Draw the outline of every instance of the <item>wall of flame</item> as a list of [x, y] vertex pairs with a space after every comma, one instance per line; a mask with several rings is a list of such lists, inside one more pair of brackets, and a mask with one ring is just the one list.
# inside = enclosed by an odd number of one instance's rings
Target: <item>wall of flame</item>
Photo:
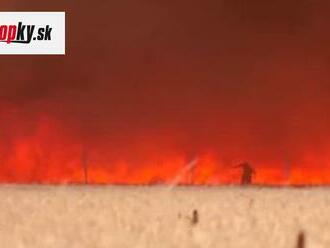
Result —
[[[306, 152], [300, 157], [293, 159], [283, 156], [274, 157], [248, 153], [238, 151], [233, 155], [228, 154], [225, 149], [223, 154], [213, 147], [201, 149], [189, 154], [179, 139], [173, 139], [168, 132], [165, 136], [159, 136], [159, 130], [155, 133], [144, 133], [140, 135], [131, 136], [122, 140], [115, 137], [113, 141], [106, 142], [102, 139], [98, 140], [84, 139], [65, 126], [61, 122], [46, 114], [42, 116], [34, 116], [7, 104], [0, 114], [1, 128], [0, 157], [1, 165], [0, 182], [5, 183], [80, 183], [103, 184], [170, 184], [174, 183], [183, 184], [206, 185], [239, 184], [241, 173], [235, 166], [248, 158], [257, 172], [252, 183], [271, 185], [303, 185], [310, 184], [315, 185], [326, 184], [330, 183], [329, 169], [328, 165], [330, 160], [326, 153]], [[85, 181], [84, 166], [87, 166], [88, 182]], [[197, 161], [192, 168], [188, 166], [192, 160]]]
[[[0, 182], [23, 183], [85, 183], [84, 167], [88, 169], [88, 183], [152, 184], [173, 182], [197, 184], [224, 184], [239, 183], [241, 171], [232, 167], [243, 161], [249, 161], [257, 171], [253, 182], [263, 184], [328, 184], [330, 180], [330, 101], [329, 68], [330, 48], [329, 19], [330, 1], [287, 0], [269, 1], [254, 0], [160, 1], [105, 1], [91, 5], [90, 1], [83, 0], [78, 3], [67, 1], [16, 0], [0, 3], [2, 10], [65, 10], [67, 14], [67, 56], [0, 56]], [[194, 158], [198, 161], [192, 171], [187, 172], [186, 167]]]

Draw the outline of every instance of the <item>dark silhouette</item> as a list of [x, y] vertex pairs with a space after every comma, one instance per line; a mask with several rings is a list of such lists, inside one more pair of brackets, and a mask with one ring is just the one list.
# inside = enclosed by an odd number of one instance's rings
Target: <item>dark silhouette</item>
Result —
[[301, 232], [299, 233], [297, 239], [297, 243], [296, 248], [305, 248], [305, 236], [303, 231], [299, 231]]
[[193, 211], [191, 222], [192, 225], [196, 225], [199, 221], [199, 215], [197, 210], [196, 209], [194, 210]]
[[241, 185], [248, 185], [252, 183], [252, 178], [255, 173], [255, 171], [249, 163], [245, 162], [240, 164], [236, 167], [238, 167], [242, 168]]
[[82, 165], [84, 174], [84, 183], [87, 184], [88, 184], [88, 156], [87, 151], [83, 151], [82, 155], [81, 160]]

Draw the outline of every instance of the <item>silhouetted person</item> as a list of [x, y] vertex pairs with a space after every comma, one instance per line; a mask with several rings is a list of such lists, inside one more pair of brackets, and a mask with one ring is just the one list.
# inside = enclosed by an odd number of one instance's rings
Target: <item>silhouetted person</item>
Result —
[[242, 174], [241, 181], [241, 185], [247, 185], [251, 184], [252, 180], [252, 177], [255, 173], [254, 169], [253, 169], [249, 163], [245, 162], [240, 164], [236, 167], [238, 167], [242, 168]]

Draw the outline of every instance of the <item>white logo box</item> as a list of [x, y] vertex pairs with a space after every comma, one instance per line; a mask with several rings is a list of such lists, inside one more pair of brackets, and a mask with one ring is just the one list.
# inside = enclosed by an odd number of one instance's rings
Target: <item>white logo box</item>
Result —
[[[11, 55], [9, 54], [17, 55], [24, 54], [63, 55], [65, 54], [65, 12], [0, 12], [0, 54], [5, 55]], [[15, 39], [8, 42], [8, 37], [10, 34], [12, 39], [15, 28], [16, 25], [16, 34]], [[31, 39], [28, 43], [28, 33], [31, 37]], [[17, 33], [20, 29], [20, 36]], [[4, 41], [3, 39], [6, 34], [6, 38]]]

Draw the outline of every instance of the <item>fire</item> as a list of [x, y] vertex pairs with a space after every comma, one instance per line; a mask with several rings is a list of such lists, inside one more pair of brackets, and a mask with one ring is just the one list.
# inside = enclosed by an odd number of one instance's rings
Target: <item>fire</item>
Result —
[[[205, 185], [237, 184], [240, 182], [241, 170], [233, 166], [246, 159], [241, 155], [228, 159], [227, 154], [223, 154], [215, 149], [206, 149], [189, 155], [182, 149], [170, 142], [155, 138], [146, 134], [146, 138], [140, 138], [138, 142], [120, 147], [116, 147], [116, 144], [109, 145], [101, 140], [90, 142], [82, 139], [78, 136], [73, 134], [59, 121], [45, 114], [41, 116], [24, 117], [20, 111], [6, 106], [6, 111], [2, 111], [0, 117], [1, 123], [0, 158], [1, 164], [0, 183], [80, 183], [103, 184], [166, 184], [177, 183], [182, 184]], [[254, 184], [285, 185], [326, 184], [330, 183], [330, 156], [315, 152], [305, 152], [299, 159], [295, 158], [289, 161], [264, 158], [250, 161], [256, 171], [253, 181]], [[197, 160], [191, 168], [186, 167], [193, 159]], [[27, 125], [33, 126], [27, 129]]]

